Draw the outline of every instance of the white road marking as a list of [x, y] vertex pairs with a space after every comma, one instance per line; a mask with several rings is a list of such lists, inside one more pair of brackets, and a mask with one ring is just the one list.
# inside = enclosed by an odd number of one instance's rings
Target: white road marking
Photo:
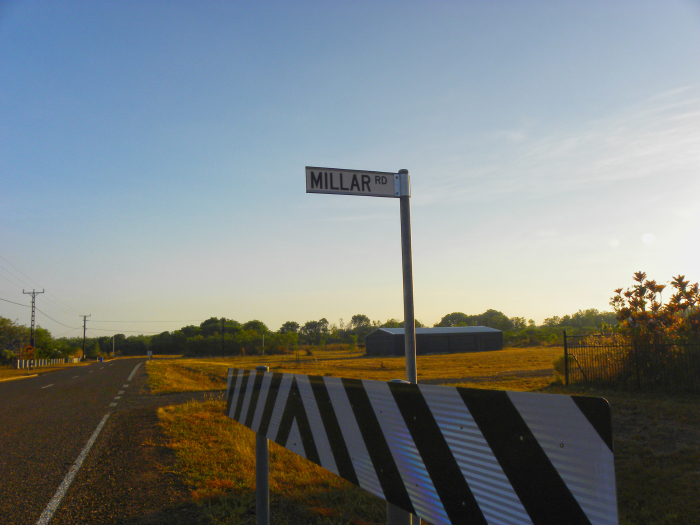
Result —
[[118, 394], [121, 395], [125, 393], [125, 391], [121, 390], [123, 391], [119, 391]]
[[40, 388], [42, 389], [45, 389], [50, 387], [54, 385], [52, 384], [47, 385]]
[[73, 376], [73, 378], [77, 378], [80, 376], [75, 375], [77, 376]]
[[131, 381], [139, 367], [142, 365], [142, 361], [135, 366], [127, 380], [129, 382]]
[[117, 403], [110, 403], [111, 408], [112, 407], [116, 407], [117, 405]]
[[124, 384], [123, 387], [123, 388], [127, 388], [129, 385], [128, 384]]
[[121, 396], [115, 396], [114, 399], [117, 400], [121, 399]]
[[100, 370], [103, 370], [104, 368], [105, 367], [101, 367]]
[[69, 487], [82, 465], [82, 464], [111, 413], [107, 413], [98, 425], [86, 445], [81, 452], [76, 461], [69, 470], [58, 489], [35, 525], [47, 525], [58, 508]]

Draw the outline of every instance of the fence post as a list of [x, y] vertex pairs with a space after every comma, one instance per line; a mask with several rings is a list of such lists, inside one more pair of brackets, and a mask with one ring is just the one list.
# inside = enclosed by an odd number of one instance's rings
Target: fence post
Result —
[[567, 334], [566, 330], [563, 331], [564, 349], [564, 357], [565, 379], [565, 386], [569, 387], [569, 379], [568, 358], [567, 335]]
[[641, 388], [640, 373], [639, 359], [638, 350], [638, 346], [636, 341], [634, 341], [633, 346], [635, 357], [635, 364], [636, 372], [637, 386], [639, 390]]
[[[260, 433], [256, 433], [256, 525], [269, 525], [269, 444], [266, 436]], [[256, 371], [266, 372], [270, 370], [268, 366], [261, 365], [256, 367]]]

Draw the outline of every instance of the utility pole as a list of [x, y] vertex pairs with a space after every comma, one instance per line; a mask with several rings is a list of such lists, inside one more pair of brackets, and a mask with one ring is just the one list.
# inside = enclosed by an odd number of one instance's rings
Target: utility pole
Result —
[[44, 293], [44, 289], [40, 292], [33, 290], [30, 292], [25, 292], [23, 288], [23, 294], [28, 294], [32, 296], [31, 317], [30, 341], [30, 345], [33, 349], [35, 345], [35, 297], [37, 294]]
[[87, 314], [89, 315], [81, 315], [84, 319], [84, 328], [83, 345], [82, 350], [83, 348], [83, 360], [86, 360], [85, 346], [86, 342], [86, 323], [87, 317], [91, 316], [91, 314]]
[[225, 342], [224, 338], [225, 324], [225, 319], [223, 316], [221, 319], [221, 354], [223, 358], [225, 354]]

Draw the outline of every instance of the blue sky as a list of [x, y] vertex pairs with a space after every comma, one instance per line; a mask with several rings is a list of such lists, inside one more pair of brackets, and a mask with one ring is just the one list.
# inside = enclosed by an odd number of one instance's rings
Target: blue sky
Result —
[[[605, 311], [615, 288], [630, 285], [633, 271], [643, 270], [662, 283], [679, 273], [700, 281], [700, 2], [381, 2], [48, 2], [0, 1], [0, 299], [29, 304], [21, 289], [45, 288], [48, 294], [37, 296], [38, 322], [55, 334], [80, 335], [81, 314], [90, 314], [91, 335], [131, 331], [158, 332], [212, 316], [263, 321], [273, 330], [289, 319], [299, 322], [325, 317], [333, 324], [361, 312], [376, 320], [403, 317], [398, 200], [304, 193], [305, 165], [394, 172], [402, 168], [410, 170], [416, 318], [430, 325], [454, 310], [476, 315], [489, 308], [536, 321], [593, 307]], [[0, 315], [29, 324], [28, 308], [0, 301]]]

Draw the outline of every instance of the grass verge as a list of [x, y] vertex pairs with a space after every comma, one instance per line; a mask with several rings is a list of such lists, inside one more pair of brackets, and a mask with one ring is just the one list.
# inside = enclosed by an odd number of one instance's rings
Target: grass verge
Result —
[[194, 363], [187, 360], [176, 360], [172, 361], [158, 360], [147, 361], [148, 382], [152, 394], [159, 394], [181, 392], [208, 391], [226, 388], [226, 371], [222, 366], [208, 363]]
[[[255, 433], [225, 416], [225, 403], [221, 401], [196, 402], [159, 409], [159, 418], [172, 447], [176, 451], [178, 469], [192, 491], [192, 499], [200, 505], [205, 522], [216, 524], [234, 523], [239, 524], [255, 524]], [[368, 493], [270, 441], [270, 494], [271, 522], [282, 524], [371, 524], [384, 522], [384, 503]]]

